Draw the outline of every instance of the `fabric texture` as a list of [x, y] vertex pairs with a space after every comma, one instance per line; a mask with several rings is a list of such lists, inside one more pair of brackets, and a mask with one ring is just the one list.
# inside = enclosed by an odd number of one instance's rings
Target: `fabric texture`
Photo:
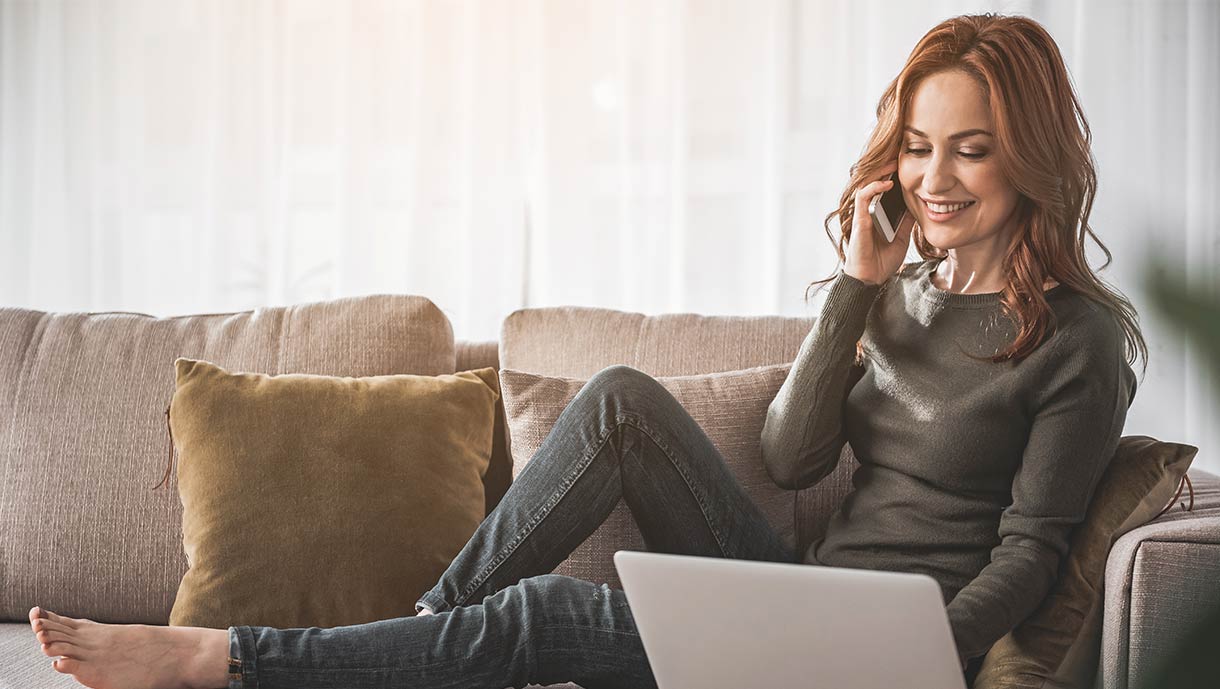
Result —
[[1073, 535], [1069, 551], [1052, 590], [1034, 613], [1001, 639], [989, 651], [974, 685], [975, 689], [998, 689], [1013, 687], [1086, 689], [1092, 686], [1100, 649], [1103, 605], [1102, 592], [1107, 557], [1116, 538], [1156, 517], [1173, 497], [1199, 448], [1183, 444], [1159, 441], [1145, 436], [1123, 436], [1090, 504], [1085, 520]]
[[[1106, 564], [1104, 619], [1098, 680], [1107, 689], [1136, 689], [1164, 658], [1175, 642], [1212, 607], [1220, 603], [1220, 516], [1220, 476], [1192, 468], [1188, 473], [1192, 483], [1192, 494], [1180, 496], [1177, 503], [1160, 517], [1121, 536], [1112, 547]], [[1161, 555], [1189, 555], [1178, 559]]]
[[815, 319], [773, 316], [711, 316], [696, 314], [666, 314], [652, 315], [597, 308], [568, 306], [517, 310], [502, 323], [499, 355], [501, 368], [533, 373], [586, 379], [608, 365], [625, 364], [655, 376], [684, 376], [738, 370], [767, 365], [791, 363]]
[[434, 376], [396, 375], [357, 378], [291, 374], [231, 373], [208, 362], [181, 358], [176, 361], [177, 383], [170, 410], [170, 421], [179, 454], [179, 490], [183, 505], [183, 545], [190, 567], [182, 581], [169, 619], [172, 625], [218, 628], [240, 625], [287, 627], [334, 627], [414, 614], [414, 601], [430, 587], [469, 538], [484, 516], [483, 476], [490, 462], [498, 387], [494, 368]]
[[[789, 364], [782, 364], [697, 376], [663, 376], [657, 378], [706, 433], [725, 460], [734, 476], [786, 545], [794, 546], [794, 513], [791, 493], [774, 485], [762, 467], [758, 443], [766, 409], [788, 372]], [[524, 469], [554, 426], [560, 414], [586, 383], [583, 379], [551, 377], [505, 369], [500, 372], [508, 423], [513, 441], [514, 477]], [[624, 505], [619, 504], [627, 519], [618, 522], [611, 517], [553, 572], [622, 588], [613, 563], [613, 553], [619, 549], [646, 550], [642, 537]]]
[[0, 620], [22, 621], [35, 603], [64, 614], [103, 622], [165, 624], [187, 564], [182, 547], [182, 507], [172, 478], [167, 486], [153, 490], [166, 471], [170, 447], [165, 411], [174, 391], [174, 360], [179, 357], [205, 359], [232, 370], [348, 376], [454, 373], [455, 358], [452, 329], [444, 313], [425, 297], [405, 295], [378, 295], [239, 312], [160, 318], [136, 313], [50, 313], [24, 309], [0, 308], [0, 582]]
[[[1000, 293], [960, 294], [938, 289], [930, 280], [939, 260], [910, 262], [882, 285], [868, 284], [839, 271], [821, 313], [768, 412], [761, 439], [764, 464], [781, 487], [808, 488], [833, 471], [847, 442], [861, 465], [853, 477], [854, 488], [831, 519], [825, 533], [804, 555], [809, 564], [924, 573], [940, 582], [961, 660], [980, 658], [992, 644], [1032, 613], [1049, 591], [1068, 546], [1071, 530], [1084, 520], [1089, 500], [1117, 445], [1137, 380], [1124, 358], [1122, 331], [1112, 314], [1060, 284], [1045, 292], [1055, 326], [1037, 349], [1020, 361], [991, 361], [1015, 336], [1015, 323], [1001, 311]], [[854, 366], [857, 340], [863, 342], [864, 366]]]

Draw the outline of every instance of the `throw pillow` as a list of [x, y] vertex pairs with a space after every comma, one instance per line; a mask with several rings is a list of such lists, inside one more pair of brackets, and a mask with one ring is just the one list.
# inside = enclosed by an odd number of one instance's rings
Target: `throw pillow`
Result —
[[[657, 378], [695, 419], [723, 456], [735, 477], [790, 548], [794, 542], [794, 492], [777, 487], [763, 468], [759, 446], [767, 409], [784, 381], [792, 364], [786, 363], [728, 372]], [[500, 371], [507, 421], [511, 434], [514, 478], [532, 458], [566, 406], [585, 384], [586, 380], [541, 375], [506, 369]], [[554, 572], [622, 588], [612, 560], [613, 553], [620, 549], [645, 550], [644, 543], [625, 503], [620, 502], [603, 525]]]
[[1174, 495], [1198, 449], [1189, 445], [1159, 441], [1146, 436], [1124, 436], [1098, 485], [1083, 522], [1074, 532], [1067, 558], [1061, 566], [1059, 577], [1041, 606], [1011, 632], [999, 640], [987, 654], [973, 685], [976, 689], [1008, 687], [1054, 688], [1067, 687], [1085, 689], [1092, 687], [1100, 649], [1105, 568], [1111, 546], [1119, 536], [1153, 519]]
[[333, 627], [415, 614], [414, 601], [434, 584], [485, 515], [483, 482], [493, 445], [494, 410], [500, 393], [495, 368], [431, 376], [401, 374], [354, 378], [301, 374], [231, 373], [209, 362], [179, 358], [170, 410], [171, 436], [179, 452], [178, 484], [183, 508], [182, 538], [189, 568], [182, 580], [170, 616], [170, 625], [224, 628], [228, 626]]

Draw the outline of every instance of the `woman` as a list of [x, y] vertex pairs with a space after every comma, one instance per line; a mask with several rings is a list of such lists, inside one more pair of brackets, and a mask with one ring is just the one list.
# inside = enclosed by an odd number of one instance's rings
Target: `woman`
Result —
[[[1083, 244], [1095, 186], [1088, 127], [1053, 39], [1027, 18], [986, 15], [948, 19], [923, 37], [878, 105], [878, 123], [836, 211], [842, 233], [836, 249], [842, 262], [822, 311], [768, 413], [762, 439], [763, 460], [777, 484], [791, 488], [810, 486], [833, 470], [847, 441], [861, 462], [852, 490], [817, 543], [799, 558], [785, 546], [734, 480], [716, 449], [682, 407], [650, 376], [619, 365], [597, 373], [567, 407], [531, 462], [432, 589], [417, 604], [418, 616], [329, 629], [234, 627], [224, 630], [95, 624], [33, 608], [30, 622], [57, 669], [94, 688], [239, 687], [501, 687], [574, 681], [587, 688], [655, 686], [623, 592], [548, 573], [593, 531], [621, 498], [628, 503], [650, 549], [672, 553], [924, 572], [940, 581], [962, 664], [970, 680], [987, 648], [1031, 612], [1045, 596], [1099, 478], [1116, 446], [1136, 384], [1125, 350], [1146, 351], [1130, 302], [1101, 284], [1086, 262]], [[866, 207], [896, 169], [909, 212], [891, 243], [874, 230]], [[902, 264], [912, 238], [924, 261]]]

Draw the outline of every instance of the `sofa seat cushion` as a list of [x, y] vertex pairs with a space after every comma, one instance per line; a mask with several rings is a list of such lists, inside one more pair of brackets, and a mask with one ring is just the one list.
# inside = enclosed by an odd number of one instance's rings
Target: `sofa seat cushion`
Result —
[[455, 372], [453, 331], [444, 313], [424, 297], [380, 295], [233, 313], [161, 318], [134, 313], [52, 313], [10, 308], [0, 309], [0, 477], [0, 515], [5, 515], [0, 542], [0, 620], [22, 621], [35, 603], [67, 615], [102, 621], [165, 624], [187, 563], [182, 547], [181, 506], [175, 484], [152, 490], [164, 474], [170, 447], [165, 412], [174, 390], [174, 360], [180, 357], [207, 359], [230, 369], [275, 374], [292, 372], [342, 376], [366, 376], [403, 373], [430, 375]]
[[[737, 480], [788, 546], [793, 547], [795, 530], [792, 493], [776, 486], [762, 465], [759, 443], [767, 408], [785, 379], [790, 367], [789, 363], [736, 371], [693, 376], [667, 376], [658, 378], [701, 427], [724, 458]], [[508, 423], [513, 440], [514, 476], [531, 460], [566, 406], [585, 384], [584, 379], [540, 375], [504, 369], [500, 373]], [[617, 549], [645, 550], [643, 539], [625, 503], [621, 501], [603, 524], [554, 571], [561, 574], [622, 588], [611, 557]]]
[[74, 680], [71, 675], [58, 673], [52, 666], [52, 659], [43, 654], [28, 622], [0, 622], [0, 659], [4, 659], [0, 666], [0, 689], [80, 689], [81, 685]]

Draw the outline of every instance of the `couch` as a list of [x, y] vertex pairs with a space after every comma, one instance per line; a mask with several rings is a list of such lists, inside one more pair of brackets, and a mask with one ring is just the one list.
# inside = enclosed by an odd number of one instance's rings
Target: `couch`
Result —
[[[174, 489], [151, 490], [165, 472], [171, 449], [164, 414], [174, 388], [174, 360], [180, 356], [207, 359], [232, 370], [357, 376], [402, 373], [433, 375], [488, 366], [583, 379], [611, 364], [627, 364], [656, 376], [699, 374], [791, 362], [814, 319], [785, 317], [727, 317], [675, 314], [654, 316], [582, 307], [521, 309], [504, 318], [498, 341], [455, 341], [446, 315], [425, 297], [399, 295], [374, 295], [232, 313], [160, 318], [130, 313], [50, 313], [0, 307], [0, 622], [0, 689], [46, 689], [78, 685], [52, 670], [24, 618], [31, 605], [104, 622], [166, 624], [186, 562], [181, 546], [181, 506]], [[1111, 550], [1106, 569], [1104, 623], [1096, 685], [1108, 689], [1132, 688], [1197, 619], [1205, 604], [1220, 605], [1220, 477], [1193, 469], [1194, 510], [1175, 509], [1121, 537]], [[790, 493], [799, 550], [817, 537], [849, 487], [854, 461], [847, 446], [839, 468], [815, 487]], [[616, 548], [642, 542], [622, 504], [580, 550], [586, 554], [583, 576], [600, 581], [617, 582], [608, 556]], [[498, 438], [485, 482], [487, 510], [492, 510], [512, 480], [511, 439], [501, 405]]]

